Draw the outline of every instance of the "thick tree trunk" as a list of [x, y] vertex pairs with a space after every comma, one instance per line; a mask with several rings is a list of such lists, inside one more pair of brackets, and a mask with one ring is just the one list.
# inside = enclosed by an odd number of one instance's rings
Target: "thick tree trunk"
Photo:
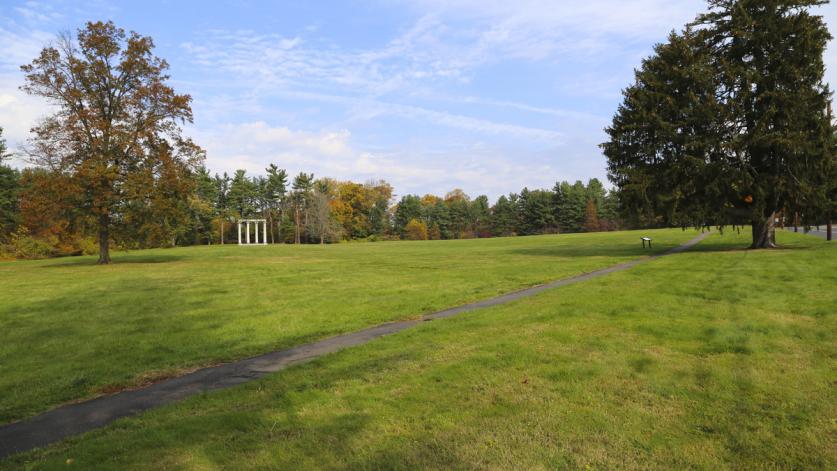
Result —
[[109, 214], [104, 214], [99, 216], [99, 258], [96, 264], [109, 264], [111, 260], [109, 252]]
[[771, 212], [769, 216], [765, 219], [761, 219], [752, 221], [752, 244], [750, 248], [756, 249], [759, 248], [776, 248], [775, 237], [775, 212]]

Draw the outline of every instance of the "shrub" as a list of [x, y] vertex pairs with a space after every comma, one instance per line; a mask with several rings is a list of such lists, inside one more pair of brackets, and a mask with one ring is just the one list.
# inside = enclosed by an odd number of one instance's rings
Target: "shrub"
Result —
[[35, 259], [46, 258], [55, 254], [55, 243], [58, 241], [50, 240], [43, 240], [32, 237], [26, 227], [21, 226], [11, 235], [10, 242], [7, 247], [6, 252], [12, 255], [16, 258], [27, 259]]

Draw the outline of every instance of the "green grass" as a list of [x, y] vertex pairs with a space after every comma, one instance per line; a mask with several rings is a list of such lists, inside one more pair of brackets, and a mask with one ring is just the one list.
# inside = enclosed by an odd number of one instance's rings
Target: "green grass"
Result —
[[[457, 241], [345, 244], [332, 246], [200, 247], [140, 251], [116, 254], [113, 266], [99, 267], [91, 257], [0, 263], [0, 423], [16, 420], [64, 403], [149, 382], [201, 366], [251, 356], [392, 320], [407, 318], [587, 271], [648, 254], [641, 249], [638, 232], [625, 232]], [[694, 237], [694, 231], [643, 231], [654, 236], [655, 253]]]
[[569, 468], [598, 469], [833, 469], [837, 466], [835, 385], [837, 278], [837, 251], [829, 243], [801, 234], [782, 233], [777, 236], [784, 249], [765, 251], [734, 250], [746, 244], [746, 238], [731, 234], [709, 237], [694, 251], [667, 257], [622, 272], [543, 293], [533, 298], [430, 323], [272, 375], [246, 385], [201, 396], [117, 422], [101, 430], [1, 462], [0, 468], [67, 469], [542, 469]]

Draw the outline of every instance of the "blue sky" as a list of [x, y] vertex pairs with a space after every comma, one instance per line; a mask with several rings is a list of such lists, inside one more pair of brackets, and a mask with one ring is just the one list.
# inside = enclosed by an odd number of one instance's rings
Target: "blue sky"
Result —
[[[672, 28], [679, 28], [705, 8], [703, 0], [613, 0], [561, 1], [456, 0], [286, 1], [66, 1], [40, 2], [5, 0], [0, 4], [0, 123], [12, 148], [23, 142], [32, 123], [49, 111], [45, 103], [18, 91], [23, 79], [18, 66], [30, 61], [58, 32], [75, 30], [89, 20], [113, 20], [118, 26], [154, 37], [158, 55], [170, 61], [172, 82], [178, 92], [192, 94], [195, 121], [186, 131], [207, 150], [207, 165], [216, 172], [243, 168], [258, 175], [272, 161], [294, 173], [305, 170], [323, 176], [360, 181], [381, 177], [394, 185], [397, 193], [442, 194], [454, 188], [494, 197], [523, 188], [551, 187], [556, 180], [605, 179], [605, 161], [597, 146], [635, 67]], [[837, 8], [832, 4], [819, 10], [830, 24], [837, 19]], [[829, 82], [837, 65], [837, 56], [828, 50]]]

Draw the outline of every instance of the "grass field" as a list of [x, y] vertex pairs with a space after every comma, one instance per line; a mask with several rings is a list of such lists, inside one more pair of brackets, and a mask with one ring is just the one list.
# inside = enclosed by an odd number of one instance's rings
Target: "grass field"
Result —
[[[626, 232], [433, 242], [403, 242], [325, 246], [204, 247], [152, 250], [116, 254], [113, 266], [97, 267], [93, 257], [0, 263], [0, 423], [27, 417], [59, 404], [149, 382], [199, 366], [245, 357], [397, 319], [402, 319], [591, 270], [651, 253], [642, 250], [637, 232]], [[644, 231], [654, 237], [654, 252], [665, 250], [696, 236], [693, 230]]]
[[671, 256], [615, 274], [543, 293], [536, 297], [427, 324], [281, 372], [241, 387], [201, 396], [112, 424], [104, 429], [1, 462], [0, 468], [66, 469], [68, 461], [77, 469], [399, 469], [532, 469], [575, 468], [824, 469], [837, 467], [835, 381], [837, 324], [833, 314], [837, 299], [837, 250], [827, 243], [802, 234], [780, 233], [781, 250], [740, 251], [747, 238], [733, 234], [709, 237], [691, 252]]
[[837, 467], [835, 377], [836, 358], [837, 250], [827, 243], [802, 234], [780, 233], [781, 250], [740, 251], [747, 238], [733, 234], [708, 238], [693, 251], [664, 258], [619, 273], [543, 293], [536, 297], [427, 324], [275, 374], [244, 386], [193, 398], [1, 463], [0, 468], [66, 469], [67, 460], [80, 469], [355, 469], [537, 469], [572, 468], [824, 469]]

